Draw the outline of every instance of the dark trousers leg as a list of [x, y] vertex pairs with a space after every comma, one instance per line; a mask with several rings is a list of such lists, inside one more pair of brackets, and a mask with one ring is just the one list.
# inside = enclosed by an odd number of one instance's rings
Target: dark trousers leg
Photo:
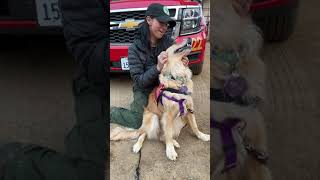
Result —
[[118, 107], [114, 107], [111, 109], [110, 116], [110, 122], [120, 124], [120, 125], [136, 129], [140, 127], [142, 123], [143, 114], [144, 108], [147, 104], [148, 98], [148, 94], [144, 92], [140, 91], [134, 91], [134, 99], [130, 106], [130, 110], [128, 109]]

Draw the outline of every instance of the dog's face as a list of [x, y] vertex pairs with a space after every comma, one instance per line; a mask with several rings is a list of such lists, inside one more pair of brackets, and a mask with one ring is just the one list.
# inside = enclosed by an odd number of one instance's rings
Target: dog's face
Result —
[[175, 61], [181, 61], [181, 60], [183, 57], [188, 55], [191, 51], [192, 46], [192, 42], [191, 38], [187, 38], [182, 42], [178, 44], [174, 44], [167, 49], [166, 51], [168, 54], [168, 63], [172, 63], [174, 64], [178, 63]]
[[175, 78], [180, 77], [184, 78], [191, 79], [192, 75], [192, 73], [190, 69], [183, 65], [182, 58], [188, 55], [191, 51], [192, 46], [192, 42], [191, 38], [188, 38], [183, 41], [184, 42], [174, 44], [167, 49], [166, 51], [168, 55], [168, 60], [166, 64], [164, 65], [163, 70], [162, 70], [164, 74], [170, 74]]
[[[211, 25], [211, 59], [210, 66], [212, 74], [211, 83], [212, 86], [222, 87], [223, 86], [220, 81], [225, 81], [229, 77], [231, 72], [234, 71], [241, 74], [239, 71], [241, 65], [250, 64], [255, 63], [255, 57], [257, 57], [262, 46], [263, 41], [260, 32], [259, 28], [252, 23], [250, 16], [242, 16], [237, 11], [233, 3], [233, 0], [215, 0], [214, 2], [212, 18]], [[249, 0], [238, 0], [241, 1], [251, 1]]]
[[[262, 45], [262, 39], [259, 28], [252, 23], [250, 16], [241, 16], [238, 11], [234, 4], [232, 0], [215, 0], [214, 2], [212, 20], [211, 31], [212, 33], [211, 40], [213, 47], [211, 48], [217, 47], [221, 49], [230, 50], [235, 50], [240, 56], [245, 57], [256, 55], [259, 51]], [[251, 1], [247, 0], [241, 0], [244, 1]]]
[[185, 85], [187, 84], [189, 91], [192, 92], [192, 79], [191, 81], [192, 74], [191, 70], [183, 64], [182, 59], [186, 56], [191, 52], [191, 46], [192, 42], [191, 38], [187, 38], [183, 42], [174, 44], [167, 49], [166, 51], [168, 55], [168, 61], [165, 63], [160, 75], [160, 81], [166, 88], [170, 87], [171, 88], [179, 89], [180, 87]]

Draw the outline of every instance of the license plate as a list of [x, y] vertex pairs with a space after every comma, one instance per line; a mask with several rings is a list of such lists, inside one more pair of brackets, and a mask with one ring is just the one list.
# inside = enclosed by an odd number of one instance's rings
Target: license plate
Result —
[[122, 70], [129, 70], [129, 67], [128, 58], [121, 58], [121, 66]]
[[61, 14], [58, 5], [58, 0], [36, 0], [37, 12], [38, 24], [41, 26], [61, 26]]

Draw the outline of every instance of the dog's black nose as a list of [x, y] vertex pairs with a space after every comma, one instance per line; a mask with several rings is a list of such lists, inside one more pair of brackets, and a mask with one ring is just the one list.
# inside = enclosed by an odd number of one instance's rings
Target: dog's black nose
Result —
[[189, 38], [187, 40], [187, 46], [191, 46], [192, 44], [192, 40], [193, 39]]

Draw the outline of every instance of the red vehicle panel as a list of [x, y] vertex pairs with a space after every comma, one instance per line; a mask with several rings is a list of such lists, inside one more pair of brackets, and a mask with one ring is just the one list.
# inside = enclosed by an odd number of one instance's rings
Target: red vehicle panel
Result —
[[259, 0], [261, 1], [257, 1], [252, 4], [251, 9], [253, 11], [259, 10], [260, 9], [271, 8], [275, 6], [284, 5], [285, 5], [289, 4], [293, 2], [292, 0], [265, 0], [263, 1]]
[[[202, 4], [196, 1], [178, 0], [169, 0], [165, 1], [153, 0], [121, 0], [119, 1], [110, 1], [110, 48], [111, 72], [123, 72], [128, 71], [128, 61], [127, 63], [128, 48], [133, 41], [139, 23], [141, 23], [144, 19], [144, 15], [147, 8], [150, 4], [157, 2], [162, 4], [168, 7], [171, 17], [176, 20], [177, 26], [169, 31], [174, 39], [178, 42], [186, 38], [192, 38], [193, 42], [192, 46], [193, 46], [192, 52], [188, 57], [190, 62], [190, 66], [194, 73], [198, 75], [201, 71], [204, 59], [205, 50], [208, 30], [206, 22], [202, 13]], [[193, 28], [191, 28], [190, 23]]]
[[[120, 59], [127, 56], [127, 49], [129, 45], [134, 37], [133, 29], [129, 28], [129, 32], [124, 29], [117, 29], [114, 27], [119, 26], [119, 22], [129, 19], [141, 20], [144, 16], [144, 12], [149, 5], [154, 2], [159, 2], [169, 7], [169, 10], [172, 15], [180, 24], [180, 30], [175, 32], [174, 37], [177, 41], [184, 38], [191, 37], [193, 38], [195, 48], [202, 47], [202, 50], [194, 50], [190, 57], [190, 66], [195, 74], [199, 74], [201, 71], [205, 48], [207, 29], [207, 24], [202, 15], [197, 32], [181, 33], [181, 27], [185, 25], [181, 19], [181, 12], [191, 7], [202, 7], [200, 2], [193, 0], [129, 0], [118, 0], [116, 1], [110, 1], [110, 19], [113, 30], [110, 29], [111, 66], [111, 72], [122, 71]], [[0, 5], [0, 35], [11, 34], [58, 34], [62, 35], [61, 18], [58, 6], [58, 0], [1, 0]], [[253, 18], [263, 31], [266, 40], [284, 40], [288, 38], [292, 32], [294, 28], [299, 0], [254, 0], [251, 9]], [[128, 21], [126, 26], [135, 26], [137, 22], [132, 22]], [[131, 15], [133, 16], [127, 16], [124, 14]], [[282, 24], [277, 22], [283, 22]], [[112, 15], [117, 14], [117, 16]]]

